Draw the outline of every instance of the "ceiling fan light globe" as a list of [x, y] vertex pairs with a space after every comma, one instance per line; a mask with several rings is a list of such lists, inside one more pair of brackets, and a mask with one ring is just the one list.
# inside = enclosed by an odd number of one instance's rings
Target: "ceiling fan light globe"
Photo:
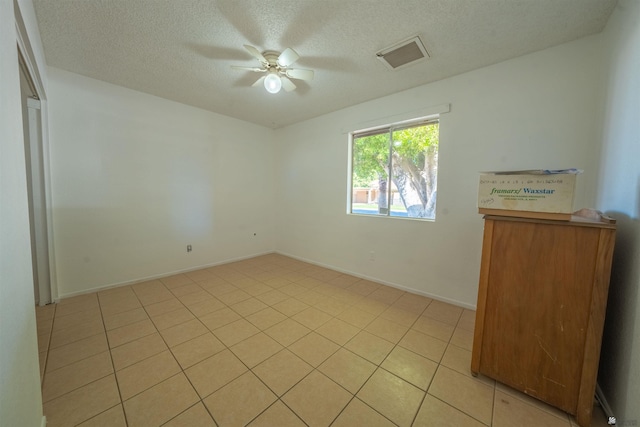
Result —
[[280, 78], [277, 74], [274, 73], [268, 74], [264, 80], [264, 84], [265, 88], [269, 93], [273, 93], [273, 94], [277, 93], [281, 90], [282, 86], [282, 82]]

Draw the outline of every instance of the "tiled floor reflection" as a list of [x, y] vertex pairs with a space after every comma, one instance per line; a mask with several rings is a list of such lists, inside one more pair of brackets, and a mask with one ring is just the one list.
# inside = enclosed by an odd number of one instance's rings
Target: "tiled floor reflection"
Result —
[[[256, 426], [490, 426], [503, 427], [574, 426], [573, 420], [567, 415], [484, 377], [473, 378], [469, 371], [475, 312], [279, 255], [270, 255], [63, 300], [58, 304], [37, 308], [38, 330], [44, 409], [49, 426]], [[598, 409], [592, 425], [605, 427], [604, 415]]]

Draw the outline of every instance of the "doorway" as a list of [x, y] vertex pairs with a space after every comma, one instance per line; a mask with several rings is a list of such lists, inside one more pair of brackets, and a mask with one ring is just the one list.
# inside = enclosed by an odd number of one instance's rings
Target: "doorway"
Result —
[[49, 249], [46, 204], [44, 161], [42, 134], [41, 105], [38, 94], [23, 57], [19, 50], [20, 66], [20, 84], [21, 92], [25, 155], [30, 227], [34, 294], [34, 301], [36, 305], [45, 305], [52, 302], [51, 285], [51, 278], [49, 264]]

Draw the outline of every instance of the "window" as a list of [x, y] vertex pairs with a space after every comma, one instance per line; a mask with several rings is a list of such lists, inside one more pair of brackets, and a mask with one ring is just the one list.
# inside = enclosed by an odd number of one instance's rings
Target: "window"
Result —
[[351, 160], [350, 213], [368, 215], [415, 218], [429, 220], [435, 220], [439, 131], [439, 123], [438, 118], [405, 123], [369, 130], [351, 133]]

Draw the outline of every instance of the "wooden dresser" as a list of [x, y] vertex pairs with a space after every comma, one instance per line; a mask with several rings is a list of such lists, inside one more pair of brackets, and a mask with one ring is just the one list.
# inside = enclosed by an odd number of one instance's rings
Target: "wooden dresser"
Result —
[[485, 222], [471, 370], [474, 375], [480, 373], [550, 404], [576, 416], [579, 426], [586, 427], [590, 425], [604, 322], [615, 236], [615, 221], [575, 218], [570, 221], [558, 221], [485, 215]]

